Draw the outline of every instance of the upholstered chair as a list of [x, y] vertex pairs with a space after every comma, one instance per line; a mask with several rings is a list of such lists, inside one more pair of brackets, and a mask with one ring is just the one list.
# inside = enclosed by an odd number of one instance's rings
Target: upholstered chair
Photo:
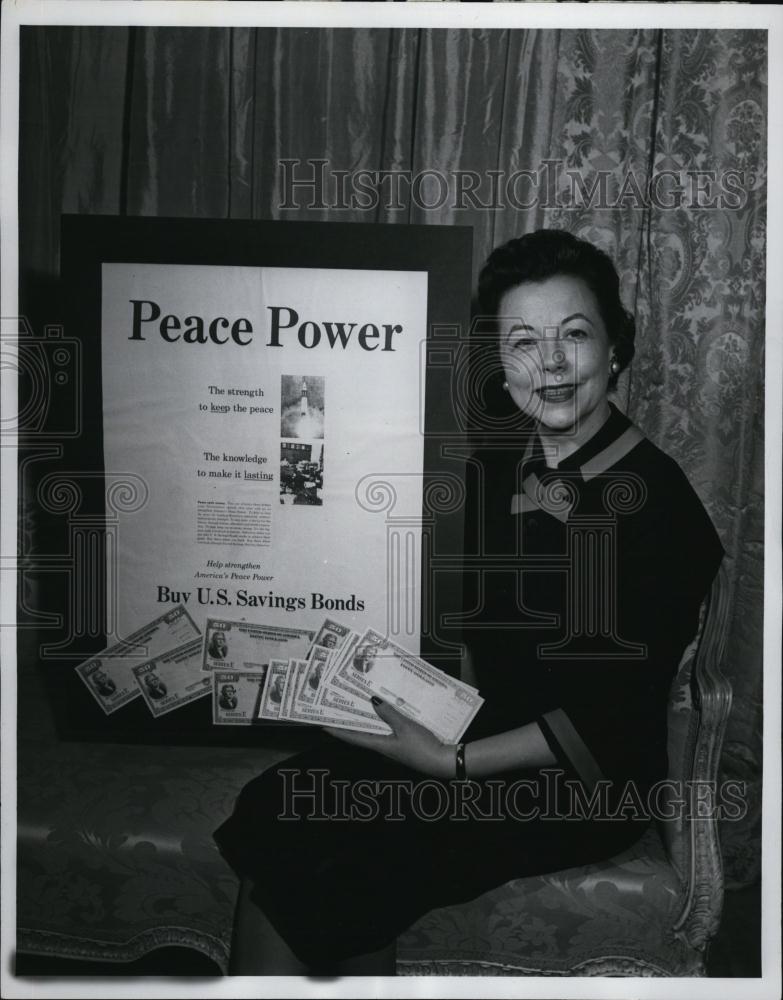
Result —
[[720, 672], [728, 615], [728, 592], [725, 572], [722, 568], [702, 608], [698, 633], [684, 653], [670, 696], [668, 745], [671, 780], [690, 790], [691, 810], [667, 810], [678, 817], [651, 826], [635, 846], [608, 861], [546, 875], [513, 880], [471, 902], [433, 911], [415, 924], [398, 942], [398, 973], [405, 975], [565, 975], [704, 976], [707, 947], [719, 924], [723, 898], [723, 884], [715, 792], [721, 746], [731, 703], [731, 688]]

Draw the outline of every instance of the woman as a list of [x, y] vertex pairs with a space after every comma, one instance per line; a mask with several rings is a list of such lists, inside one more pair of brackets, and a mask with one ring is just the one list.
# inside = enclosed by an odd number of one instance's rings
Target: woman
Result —
[[[333, 730], [337, 739], [267, 772], [243, 789], [234, 814], [215, 836], [242, 881], [230, 971], [249, 974], [318, 971], [393, 974], [395, 937], [428, 910], [472, 898], [512, 878], [558, 870], [612, 856], [639, 838], [650, 819], [643, 806], [652, 784], [666, 776], [666, 707], [670, 685], [683, 650], [697, 626], [698, 611], [723, 554], [713, 527], [682, 472], [611, 404], [606, 395], [633, 356], [634, 323], [620, 304], [618, 274], [606, 254], [562, 231], [538, 231], [495, 249], [479, 277], [482, 311], [497, 318], [497, 342], [506, 392], [533, 429], [524, 443], [494, 441], [469, 463], [466, 519], [465, 638], [470, 655], [466, 670], [486, 700], [460, 747], [447, 746], [381, 701], [375, 711], [394, 731], [389, 737]], [[424, 776], [451, 795], [447, 815], [424, 814]], [[346, 792], [371, 782], [378, 809], [346, 810]]]

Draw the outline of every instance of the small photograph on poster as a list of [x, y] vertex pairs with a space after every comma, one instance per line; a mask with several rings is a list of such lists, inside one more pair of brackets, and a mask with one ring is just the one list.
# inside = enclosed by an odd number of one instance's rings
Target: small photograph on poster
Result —
[[287, 439], [324, 439], [324, 376], [306, 376], [282, 374], [281, 379], [281, 437]]
[[324, 447], [322, 441], [282, 441], [280, 463], [280, 504], [309, 505], [321, 506], [323, 502], [322, 495], [324, 479]]

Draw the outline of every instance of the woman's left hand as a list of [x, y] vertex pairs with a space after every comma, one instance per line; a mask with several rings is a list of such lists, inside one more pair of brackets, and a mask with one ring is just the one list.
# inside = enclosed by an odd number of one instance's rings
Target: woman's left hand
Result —
[[414, 770], [440, 778], [454, 778], [456, 771], [456, 747], [442, 744], [434, 735], [422, 726], [404, 716], [389, 704], [376, 697], [371, 700], [378, 716], [392, 728], [391, 735], [376, 735], [324, 726], [325, 731], [342, 741], [375, 751]]

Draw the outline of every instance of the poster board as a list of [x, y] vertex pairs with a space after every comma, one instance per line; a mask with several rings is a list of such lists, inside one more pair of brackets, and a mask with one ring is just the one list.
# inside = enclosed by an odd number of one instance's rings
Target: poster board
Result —
[[[461, 492], [460, 423], [453, 392], [454, 360], [468, 333], [471, 233], [463, 227], [409, 226], [63, 216], [61, 270], [69, 320], [66, 337], [75, 340], [82, 360], [84, 420], [63, 464], [64, 480], [49, 487], [67, 492], [69, 479], [80, 497], [68, 521], [81, 527], [80, 544], [93, 552], [88, 589], [70, 586], [64, 620], [101, 619], [86, 656], [129, 636], [150, 621], [182, 606], [202, 633], [215, 621], [239, 634], [238, 622], [315, 630], [328, 615], [357, 628], [375, 627], [453, 674], [459, 670], [458, 633], [443, 623], [460, 603]], [[208, 697], [154, 719], [140, 698], [105, 716], [73, 670], [85, 657], [84, 629], [50, 645], [44, 660], [61, 732], [83, 738], [230, 743], [256, 740], [256, 727], [214, 727]], [[438, 560], [448, 571], [432, 572]]]

